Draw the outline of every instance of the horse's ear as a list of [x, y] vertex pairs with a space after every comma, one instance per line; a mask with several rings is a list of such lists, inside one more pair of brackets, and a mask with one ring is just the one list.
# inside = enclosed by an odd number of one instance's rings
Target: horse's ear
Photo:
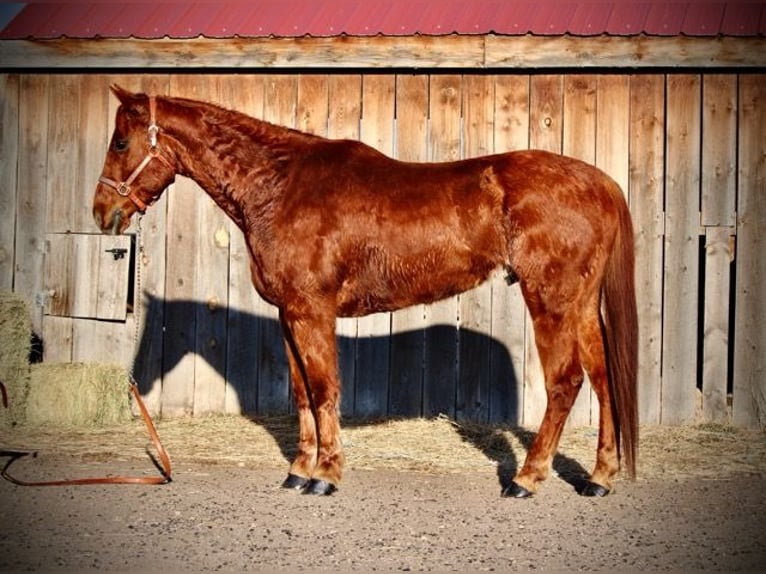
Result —
[[111, 92], [117, 97], [121, 104], [126, 104], [134, 99], [134, 94], [126, 90], [120, 86], [116, 84], [112, 84], [110, 87]]

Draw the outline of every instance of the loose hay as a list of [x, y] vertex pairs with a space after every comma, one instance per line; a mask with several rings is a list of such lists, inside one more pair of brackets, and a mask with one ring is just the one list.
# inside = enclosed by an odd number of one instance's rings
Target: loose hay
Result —
[[[532, 432], [501, 425], [463, 424], [440, 417], [433, 419], [370, 421], [343, 419], [342, 436], [349, 469], [388, 470], [435, 473], [497, 473], [499, 465], [506, 471], [523, 461]], [[297, 422], [293, 416], [251, 418], [240, 416], [211, 416], [199, 418], [183, 418], [157, 421], [157, 429], [177, 472], [184, 473], [184, 464], [213, 464], [286, 470], [297, 440]], [[766, 475], [766, 433], [726, 426], [701, 425], [680, 427], [641, 427], [638, 480], [718, 479], [739, 475]], [[81, 427], [57, 428], [24, 426], [0, 433], [0, 445], [6, 448], [37, 450], [41, 456], [57, 456], [103, 462], [108, 467], [109, 460], [140, 460], [147, 465], [147, 450], [153, 450], [142, 421], [134, 419], [127, 423], [92, 429]], [[563, 475], [572, 472], [571, 467], [593, 470], [598, 429], [586, 427], [565, 430], [553, 470]]]
[[85, 364], [51, 364], [43, 363], [32, 366], [30, 384], [26, 407], [26, 419], [29, 425], [45, 425], [99, 427], [126, 422], [132, 419], [129, 400], [129, 380], [125, 369], [119, 366], [89, 363]]
[[4, 385], [8, 398], [8, 409], [0, 407], [0, 428], [5, 428], [24, 423], [25, 418], [25, 407], [30, 379], [29, 359], [32, 334], [28, 304], [15, 294], [7, 291], [0, 291], [0, 381]]

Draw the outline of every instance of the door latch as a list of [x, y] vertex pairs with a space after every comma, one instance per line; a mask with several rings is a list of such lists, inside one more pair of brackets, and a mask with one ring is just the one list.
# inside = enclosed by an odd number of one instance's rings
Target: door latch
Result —
[[124, 258], [128, 250], [125, 248], [111, 248], [104, 251], [112, 254], [115, 261], [119, 260]]

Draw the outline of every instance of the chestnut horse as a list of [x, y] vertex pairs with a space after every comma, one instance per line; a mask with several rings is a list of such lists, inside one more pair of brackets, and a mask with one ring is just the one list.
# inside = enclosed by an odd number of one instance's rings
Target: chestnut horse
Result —
[[396, 161], [357, 141], [331, 140], [275, 125], [207, 103], [180, 98], [134, 94], [113, 85], [112, 90], [120, 102], [114, 132], [94, 197], [93, 212], [97, 225], [106, 233], [123, 233], [135, 213], [143, 213], [180, 174], [193, 179], [242, 230], [250, 253], [252, 282], [261, 297], [279, 309], [299, 424], [298, 451], [283, 486], [312, 494], [331, 494], [340, 482], [344, 460], [338, 411], [340, 389], [335, 332], [336, 317], [353, 317], [433, 302], [475, 288], [499, 267], [518, 280], [531, 316], [545, 380], [548, 408], [522, 466], [503, 496], [530, 497], [548, 475], [567, 416], [587, 373], [600, 405], [596, 466], [581, 494], [603, 496], [609, 492], [623, 457], [630, 477], [635, 476], [638, 429], [637, 404], [637, 319], [634, 278], [634, 241], [631, 217], [620, 187], [599, 169], [574, 159], [542, 151], [519, 151], [446, 163], [411, 163]]

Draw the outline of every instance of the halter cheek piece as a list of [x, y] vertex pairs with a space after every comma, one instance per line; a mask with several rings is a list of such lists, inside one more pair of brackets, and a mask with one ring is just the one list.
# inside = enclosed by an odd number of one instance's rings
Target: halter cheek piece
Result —
[[[156, 103], [154, 95], [149, 97], [150, 124], [148, 128], [148, 132], [150, 148], [148, 153], [140, 163], [133, 171], [125, 181], [118, 182], [103, 175], [99, 177], [99, 182], [111, 187], [121, 196], [130, 199], [135, 205], [140, 213], [144, 213], [148, 206], [145, 202], [132, 191], [130, 187], [135, 180], [152, 159], [156, 158], [168, 167], [175, 172], [175, 168], [166, 157], [163, 156], [157, 142], [157, 135], [159, 131], [155, 118], [156, 114]], [[154, 200], [149, 203], [150, 206]]]

